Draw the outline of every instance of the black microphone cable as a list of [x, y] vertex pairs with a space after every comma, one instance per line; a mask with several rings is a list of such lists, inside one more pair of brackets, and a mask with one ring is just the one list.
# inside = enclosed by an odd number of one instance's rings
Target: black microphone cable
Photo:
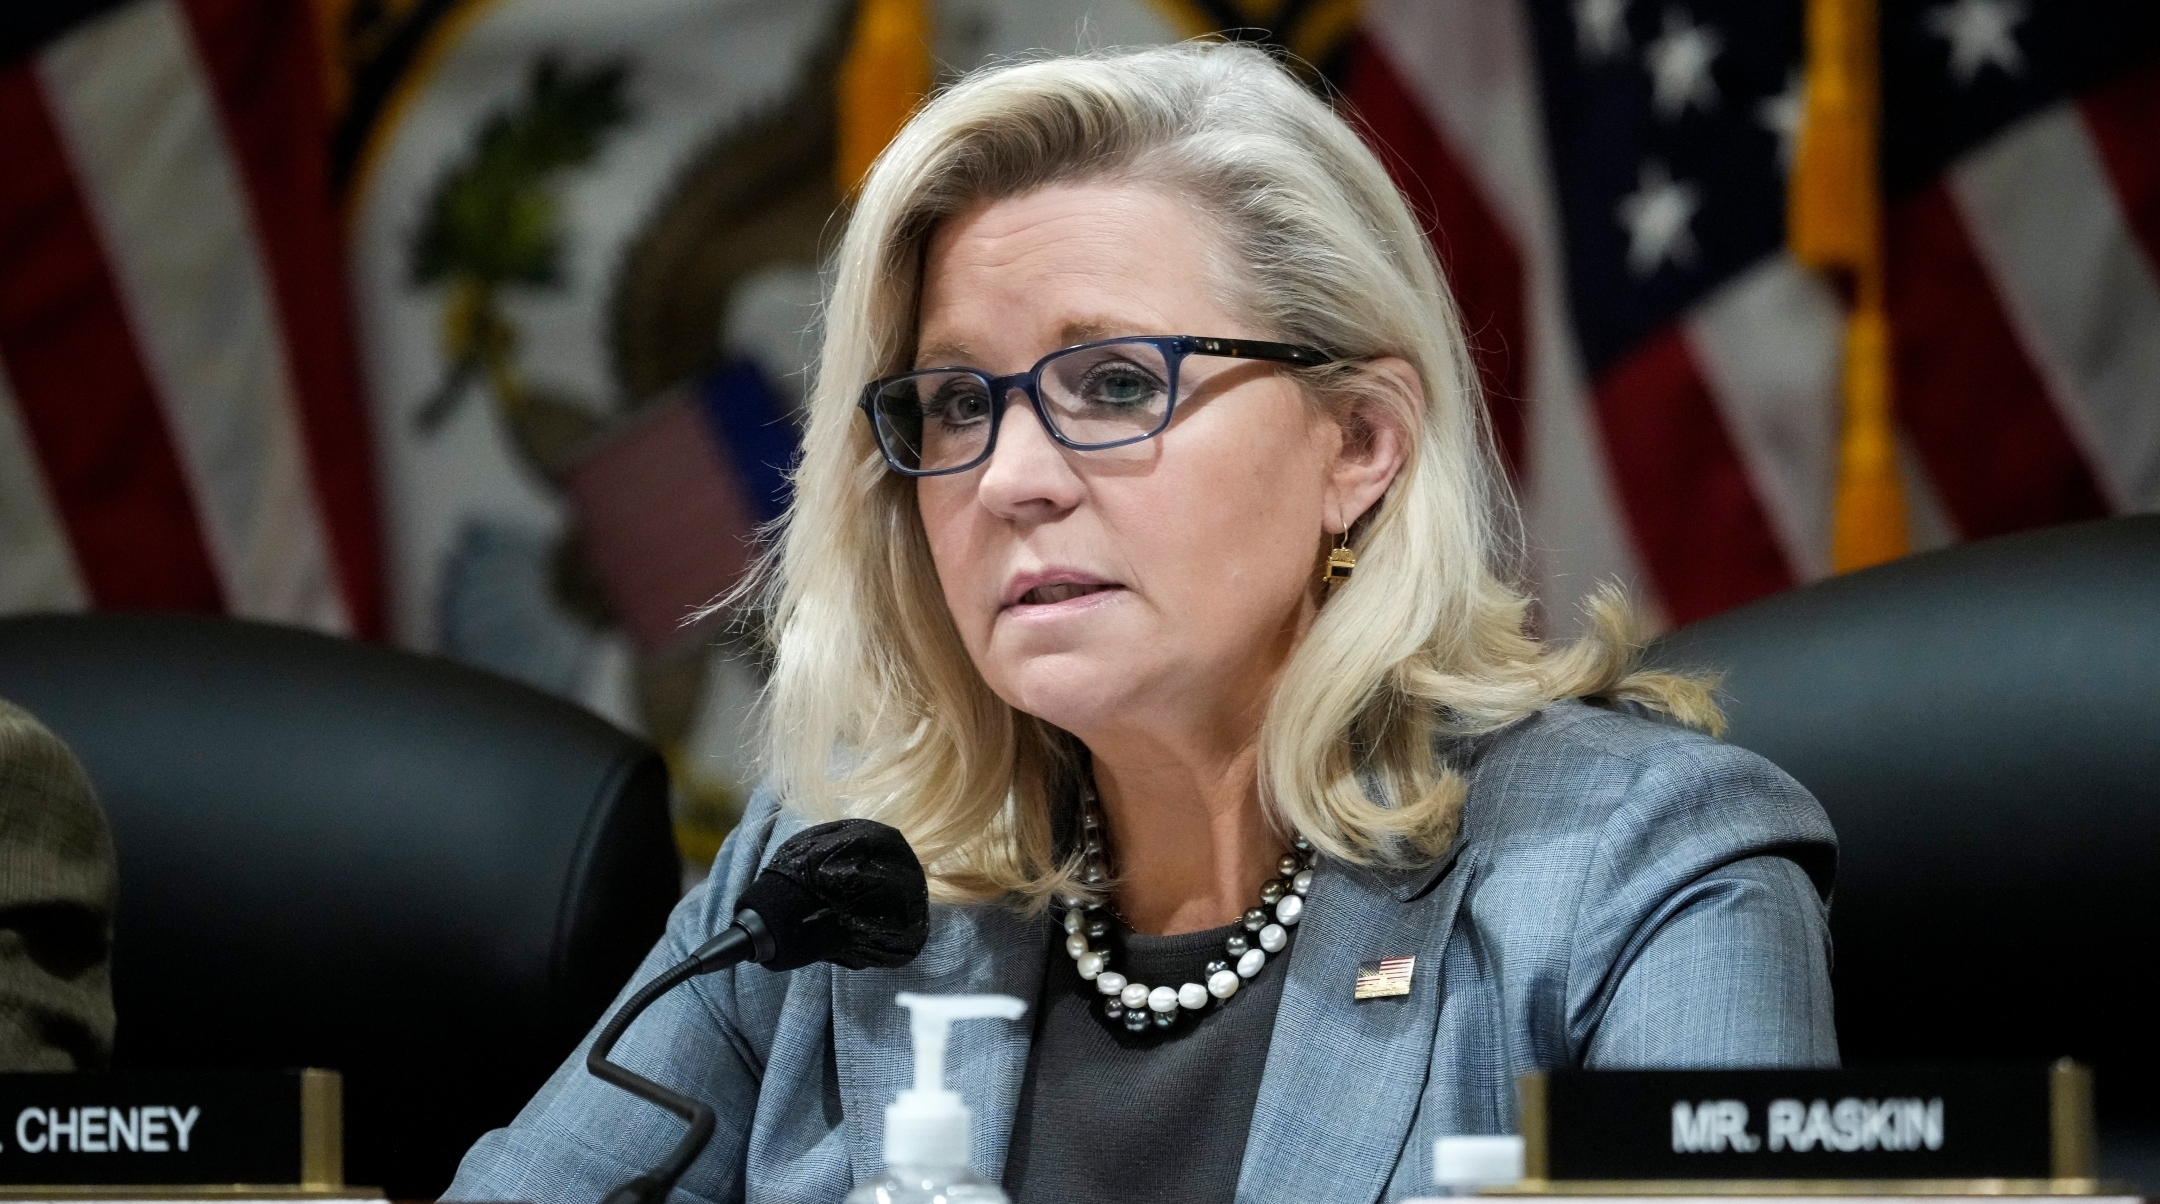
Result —
[[610, 1061], [609, 1055], [630, 1024], [656, 1000], [689, 979], [750, 960], [756, 960], [758, 937], [764, 937], [766, 958], [771, 956], [771, 938], [757, 911], [741, 911], [735, 923], [688, 958], [653, 979], [632, 996], [600, 1030], [587, 1054], [586, 1065], [590, 1074], [679, 1115], [688, 1123], [687, 1131], [670, 1155], [653, 1169], [621, 1185], [607, 1196], [604, 1204], [659, 1204], [709, 1141], [715, 1127], [715, 1114], [709, 1106]]

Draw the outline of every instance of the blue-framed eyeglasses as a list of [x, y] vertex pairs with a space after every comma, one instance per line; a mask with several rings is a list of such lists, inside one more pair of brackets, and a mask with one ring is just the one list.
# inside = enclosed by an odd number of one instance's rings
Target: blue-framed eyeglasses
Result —
[[1007, 396], [1016, 388], [1027, 396], [1044, 428], [1063, 447], [1085, 451], [1109, 449], [1150, 439], [1165, 430], [1188, 391], [1180, 391], [1181, 362], [1194, 355], [1267, 361], [1310, 367], [1331, 363], [1336, 357], [1314, 347], [1261, 341], [1172, 335], [1123, 337], [1085, 343], [1051, 352], [1025, 372], [996, 377], [970, 367], [921, 369], [876, 380], [866, 386], [860, 404], [870, 419], [879, 446], [891, 470], [914, 478], [962, 472], [984, 463], [993, 452]]

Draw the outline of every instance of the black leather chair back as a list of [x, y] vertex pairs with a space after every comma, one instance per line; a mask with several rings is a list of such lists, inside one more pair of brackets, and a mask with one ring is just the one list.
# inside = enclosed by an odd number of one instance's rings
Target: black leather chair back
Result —
[[1926, 554], [1784, 593], [1675, 632], [1652, 651], [1656, 664], [1724, 669], [1731, 740], [1767, 756], [1808, 786], [1828, 809], [1842, 844], [1832, 916], [1839, 1031], [1848, 1063], [2077, 1057], [2095, 1066], [2103, 1120], [2144, 1128], [2160, 1118], [2150, 1086], [2160, 1072], [2160, 1006], [2147, 979], [2160, 948], [2160, 517], [2133, 517], [2022, 534]]
[[597, 1017], [659, 935], [681, 881], [669, 827], [665, 768], [652, 749], [573, 705], [450, 662], [268, 625], [204, 617], [100, 615], [0, 620], [0, 692], [44, 720], [82, 759], [110, 815], [121, 867], [115, 955], [116, 1068], [323, 1066], [345, 1073], [347, 1180], [429, 1199], [447, 1185], [459, 1155], [483, 1130], [506, 1122]]

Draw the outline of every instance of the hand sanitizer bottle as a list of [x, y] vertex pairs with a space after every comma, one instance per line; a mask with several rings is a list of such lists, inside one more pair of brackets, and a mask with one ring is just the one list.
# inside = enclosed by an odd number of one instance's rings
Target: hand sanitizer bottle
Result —
[[1399, 1204], [1438, 1204], [1458, 1198], [1479, 1195], [1485, 1189], [1515, 1184], [1524, 1178], [1525, 1149], [1523, 1137], [1514, 1135], [1494, 1136], [1440, 1136], [1434, 1142], [1434, 1177], [1436, 1189], [1435, 1196], [1404, 1200]]
[[1016, 1019], [1026, 1010], [1023, 1001], [1004, 995], [931, 995], [899, 993], [897, 1004], [910, 1008], [915, 1076], [913, 1089], [904, 1089], [886, 1111], [883, 1175], [859, 1187], [846, 1198], [847, 1204], [1010, 1204], [1002, 1189], [974, 1173], [969, 1161], [969, 1111], [958, 1094], [944, 1087], [944, 1059], [951, 1021], [972, 1018]]

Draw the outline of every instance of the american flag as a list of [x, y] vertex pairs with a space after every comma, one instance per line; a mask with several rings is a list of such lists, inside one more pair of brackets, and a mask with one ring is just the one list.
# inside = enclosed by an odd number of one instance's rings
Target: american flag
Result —
[[1359, 963], [1353, 990], [1353, 999], [1358, 1000], [1403, 996], [1410, 993], [1416, 958], [1412, 956], [1394, 956]]
[[[1470, 324], [1492, 400], [1495, 426], [1524, 498], [1544, 597], [1565, 603], [1605, 576], [1629, 580], [1681, 623], [1828, 573], [1838, 438], [1842, 300], [1828, 280], [1798, 266], [1786, 250], [1786, 182], [1804, 105], [1804, 3], [1688, 0], [1371, 0], [1331, 70], [1408, 194], [1423, 209]], [[1881, 5], [1882, 146], [1893, 386], [1912, 536], [1919, 547], [2160, 505], [2160, 6], [2092, 0], [1890, 0]]]
[[135, 0], [131, 3], [22, 4], [0, 17], [0, 611], [95, 608], [212, 610], [372, 636], [383, 631], [382, 561], [367, 417], [356, 378], [339, 227], [329, 183], [320, 56], [309, 6], [272, 0]]
[[[1174, 34], [1264, 25], [1333, 78], [1423, 212], [1471, 326], [1502, 445], [1526, 505], [1540, 592], [1564, 627], [1572, 600], [1608, 576], [1628, 581], [1678, 623], [1829, 572], [1844, 299], [1785, 252], [1785, 173], [1802, 108], [1804, 0], [1145, 0]], [[353, 152], [344, 126], [329, 148], [316, 8], [275, 0], [45, 0], [0, 11], [0, 609], [205, 608], [365, 634], [384, 632], [384, 577], [425, 575], [424, 563], [384, 564], [376, 482], [352, 347], [333, 151]], [[1879, 11], [1893, 382], [1913, 543], [1921, 547], [2160, 504], [2160, 5], [2074, 0], [1886, 0]], [[710, 581], [639, 585], [658, 564], [626, 543], [607, 577], [638, 636], [651, 644]], [[780, 497], [762, 427], [727, 434], [736, 481], [710, 496], [758, 518]], [[625, 474], [596, 459], [570, 490], [581, 511], [623, 511]], [[379, 356], [392, 366], [435, 353], [408, 339]]]

